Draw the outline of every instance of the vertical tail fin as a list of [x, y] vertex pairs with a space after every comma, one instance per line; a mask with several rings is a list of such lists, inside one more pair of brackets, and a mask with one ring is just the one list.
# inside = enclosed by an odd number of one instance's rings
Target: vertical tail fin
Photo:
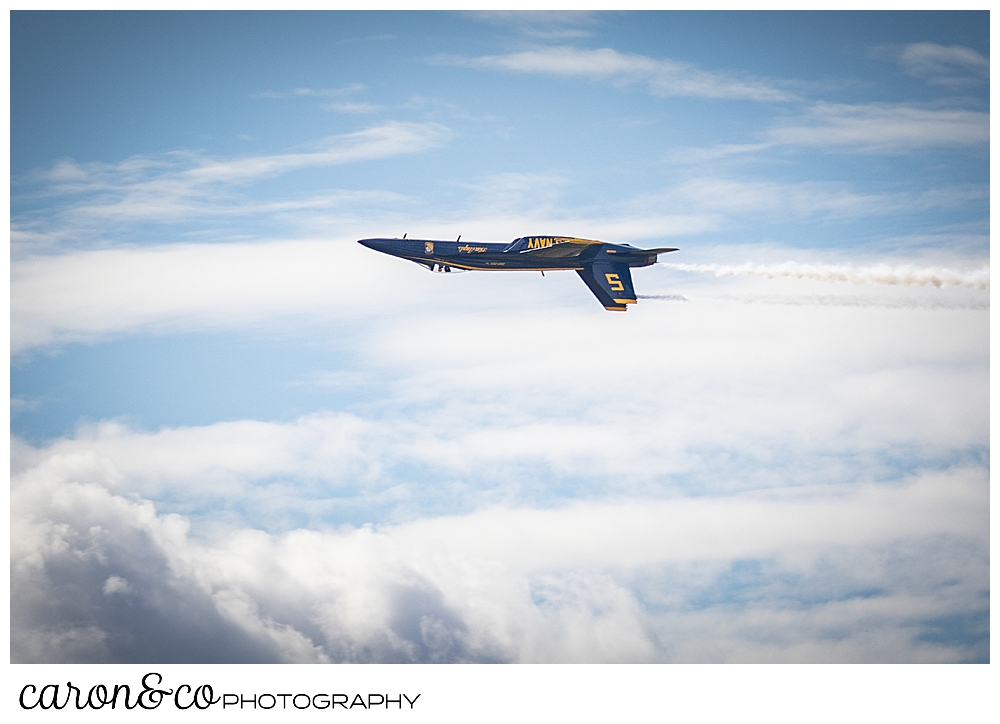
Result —
[[579, 275], [606, 309], [610, 311], [627, 311], [627, 304], [637, 303], [630, 274], [629, 266], [624, 263], [595, 262], [585, 265], [583, 269], [577, 270]]

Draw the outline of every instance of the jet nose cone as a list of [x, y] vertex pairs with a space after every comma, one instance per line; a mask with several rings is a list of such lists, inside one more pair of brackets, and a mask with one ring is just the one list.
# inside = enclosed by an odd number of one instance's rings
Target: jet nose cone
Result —
[[359, 240], [358, 243], [368, 248], [384, 253], [392, 255], [398, 254], [405, 246], [407, 242], [398, 240], [382, 238], [371, 238]]
[[363, 239], [358, 241], [358, 243], [368, 248], [385, 253], [391, 253], [391, 251], [394, 247], [389, 240], [380, 238], [370, 238], [368, 239]]

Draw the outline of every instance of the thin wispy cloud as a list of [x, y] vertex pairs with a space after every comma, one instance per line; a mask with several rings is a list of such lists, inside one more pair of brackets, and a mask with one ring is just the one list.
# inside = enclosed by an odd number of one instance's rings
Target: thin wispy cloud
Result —
[[989, 142], [989, 113], [972, 109], [930, 107], [908, 104], [876, 103], [855, 105], [820, 102], [812, 105], [803, 113], [780, 120], [769, 129], [757, 133], [754, 141], [747, 143], [728, 143], [706, 148], [685, 148], [673, 150], [667, 157], [669, 161], [685, 164], [697, 164], [731, 157], [748, 156], [778, 149], [803, 148], [832, 152], [871, 154], [910, 154], [926, 150], [981, 146]]
[[346, 103], [333, 103], [322, 106], [324, 110], [350, 114], [368, 114], [377, 112], [382, 109], [380, 106], [368, 103]]
[[282, 154], [227, 160], [204, 160], [193, 168], [181, 172], [179, 177], [182, 182], [190, 178], [194, 183], [215, 182], [238, 182], [274, 176], [300, 168], [339, 165], [420, 152], [439, 144], [448, 137], [448, 130], [441, 125], [392, 122], [353, 133], [328, 137], [307, 152]]
[[923, 212], [934, 209], [958, 208], [988, 199], [990, 190], [986, 186], [968, 185], [938, 188], [925, 192], [861, 193], [843, 184], [814, 182], [784, 183], [746, 178], [696, 177], [680, 183], [657, 194], [641, 197], [633, 202], [635, 209], [655, 204], [662, 208], [675, 208], [721, 215], [724, 219], [733, 221], [751, 215], [767, 214], [770, 219], [821, 217], [831, 219], [848, 219]]
[[844, 184], [805, 182], [794, 184], [726, 177], [694, 177], [658, 192], [596, 207], [569, 205], [566, 200], [574, 191], [575, 179], [558, 173], [508, 173], [449, 184], [465, 193], [465, 198], [445, 209], [425, 208], [426, 200], [389, 193], [338, 190], [300, 198], [260, 200], [242, 192], [254, 182], [311, 166], [333, 165], [413, 153], [439, 145], [449, 134], [438, 126], [382, 127], [340, 137], [325, 151], [215, 161], [188, 153], [109, 164], [79, 164], [65, 160], [49, 170], [33, 188], [63, 203], [59, 213], [36, 219], [30, 212], [15, 216], [11, 235], [19, 256], [31, 248], [41, 249], [106, 231], [108, 222], [120, 229], [147, 223], [169, 224], [209, 218], [229, 222], [252, 218], [294, 225], [309, 235], [329, 228], [362, 228], [368, 219], [409, 219], [408, 224], [429, 224], [445, 235], [479, 233], [485, 239], [514, 237], [525, 227], [570, 227], [621, 241], [700, 232], [730, 227], [752, 216], [786, 221], [813, 217], [846, 222], [851, 219], [961, 208], [988, 198], [988, 188], [975, 185], [947, 186], [923, 192], [861, 193]]
[[665, 97], [674, 96], [738, 99], [772, 102], [792, 101], [796, 96], [764, 81], [740, 77], [722, 72], [703, 70], [692, 64], [668, 59], [659, 59], [636, 54], [624, 54], [610, 48], [590, 49], [561, 46], [508, 54], [467, 58], [455, 56], [438, 56], [432, 61], [440, 64], [565, 77], [577, 77], [610, 82], [619, 85], [644, 84], [653, 95]]
[[592, 36], [601, 22], [594, 14], [582, 11], [487, 11], [466, 13], [468, 16], [489, 24], [503, 27], [511, 31], [537, 40], [550, 41], [564, 41]]
[[959, 108], [952, 109], [930, 108], [909, 104], [876, 103], [857, 105], [820, 102], [812, 106], [804, 116], [792, 119], [766, 132], [766, 138], [773, 144], [874, 153], [889, 153], [904, 152], [916, 149], [981, 145], [989, 142], [989, 113]]
[[363, 36], [340, 39], [336, 41], [338, 45], [348, 44], [378, 42], [397, 39], [399, 36], [392, 34], [380, 34], [376, 35]]
[[252, 94], [250, 99], [276, 99], [310, 97], [318, 97], [322, 98], [337, 97], [357, 92], [365, 89], [365, 84], [353, 83], [341, 88], [316, 89], [305, 87], [299, 87], [289, 91], [268, 91]]
[[677, 148], [670, 151], [666, 157], [667, 162], [681, 164], [699, 164], [735, 156], [739, 156], [767, 150], [773, 147], [771, 143], [765, 142], [761, 143], [750, 143], [742, 144], [728, 143], [706, 148]]
[[[280, 154], [219, 158], [196, 152], [174, 152], [155, 157], [134, 157], [117, 164], [60, 161], [51, 169], [31, 175], [22, 186], [35, 194], [63, 200], [57, 214], [50, 208], [43, 217], [27, 211], [16, 218], [11, 228], [15, 245], [22, 248], [37, 244], [53, 243], [106, 229], [106, 224], [134, 224], [151, 221], [176, 222], [207, 216], [254, 215], [277, 209], [272, 203], [261, 204], [241, 196], [239, 190], [257, 181], [273, 178], [298, 170], [367, 162], [425, 152], [446, 143], [452, 132], [440, 124], [390, 122], [355, 132], [328, 137], [304, 150]], [[315, 205], [315, 200], [299, 200], [298, 204]]]
[[919, 78], [926, 78], [928, 83], [958, 89], [987, 82], [989, 77], [989, 59], [973, 49], [959, 45], [946, 46], [930, 42], [910, 44], [897, 51], [897, 61], [907, 74]]
[[185, 191], [203, 184], [222, 183], [238, 183], [271, 177], [302, 168], [339, 165], [421, 152], [445, 142], [451, 133], [439, 124], [390, 122], [359, 131], [328, 137], [312, 145], [309, 150], [280, 154], [219, 159], [195, 152], [177, 151], [158, 157], [134, 157], [118, 164], [80, 163], [70, 160], [59, 161], [51, 170], [34, 174], [30, 180], [50, 183], [52, 192], [63, 195], [112, 190], [128, 185], [134, 187], [146, 182], [157, 191], [174, 189]]

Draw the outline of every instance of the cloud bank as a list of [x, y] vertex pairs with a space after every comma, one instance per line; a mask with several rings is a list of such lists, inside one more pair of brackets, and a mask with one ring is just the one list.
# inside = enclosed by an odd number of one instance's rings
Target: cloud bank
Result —
[[[476, 308], [442, 307], [442, 314], [360, 321], [344, 337], [364, 362], [345, 383], [381, 390], [376, 403], [349, 412], [319, 413], [284, 423], [250, 420], [146, 431], [107, 421], [35, 447], [15, 440], [12, 497], [12, 657], [18, 661], [518, 662], [981, 661], [987, 657], [988, 567], [988, 358], [983, 311], [760, 306], [704, 299], [719, 284], [817, 284], [810, 281], [696, 278], [683, 287], [688, 304], [644, 304], [613, 324], [573, 306], [537, 305], [538, 294], [562, 299], [575, 280], [567, 274], [503, 299], [527, 299], [519, 314], [452, 289]], [[627, 374], [614, 374], [591, 342], [596, 323], [602, 343], [631, 361]], [[433, 297], [413, 286], [409, 305], [424, 309]], [[187, 325], [198, 324], [205, 306], [178, 316]], [[507, 283], [534, 284], [535, 277], [511, 276]]]
[[788, 495], [580, 504], [549, 510], [500, 508], [400, 525], [336, 530], [294, 530], [277, 536], [248, 528], [215, 535], [211, 541], [193, 539], [181, 516], [159, 514], [150, 502], [111, 493], [120, 473], [92, 457], [55, 454], [15, 477], [12, 496], [12, 660], [19, 662], [352, 662], [963, 661], [986, 654], [975, 640], [983, 624], [988, 563], [981, 543], [988, 535], [986, 476], [973, 469], [917, 476], [889, 489], [863, 485], [850, 493], [818, 490]]

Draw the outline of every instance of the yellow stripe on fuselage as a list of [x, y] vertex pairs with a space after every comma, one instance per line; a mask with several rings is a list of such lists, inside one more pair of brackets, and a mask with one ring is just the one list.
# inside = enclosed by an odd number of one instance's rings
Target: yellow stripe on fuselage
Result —
[[525, 267], [469, 266], [455, 262], [450, 259], [446, 259], [434, 257], [401, 257], [400, 258], [416, 261], [423, 263], [432, 262], [453, 267], [470, 270], [482, 270], [486, 271], [495, 270], [520, 271], [548, 271], [571, 270], [580, 270], [585, 267]]

